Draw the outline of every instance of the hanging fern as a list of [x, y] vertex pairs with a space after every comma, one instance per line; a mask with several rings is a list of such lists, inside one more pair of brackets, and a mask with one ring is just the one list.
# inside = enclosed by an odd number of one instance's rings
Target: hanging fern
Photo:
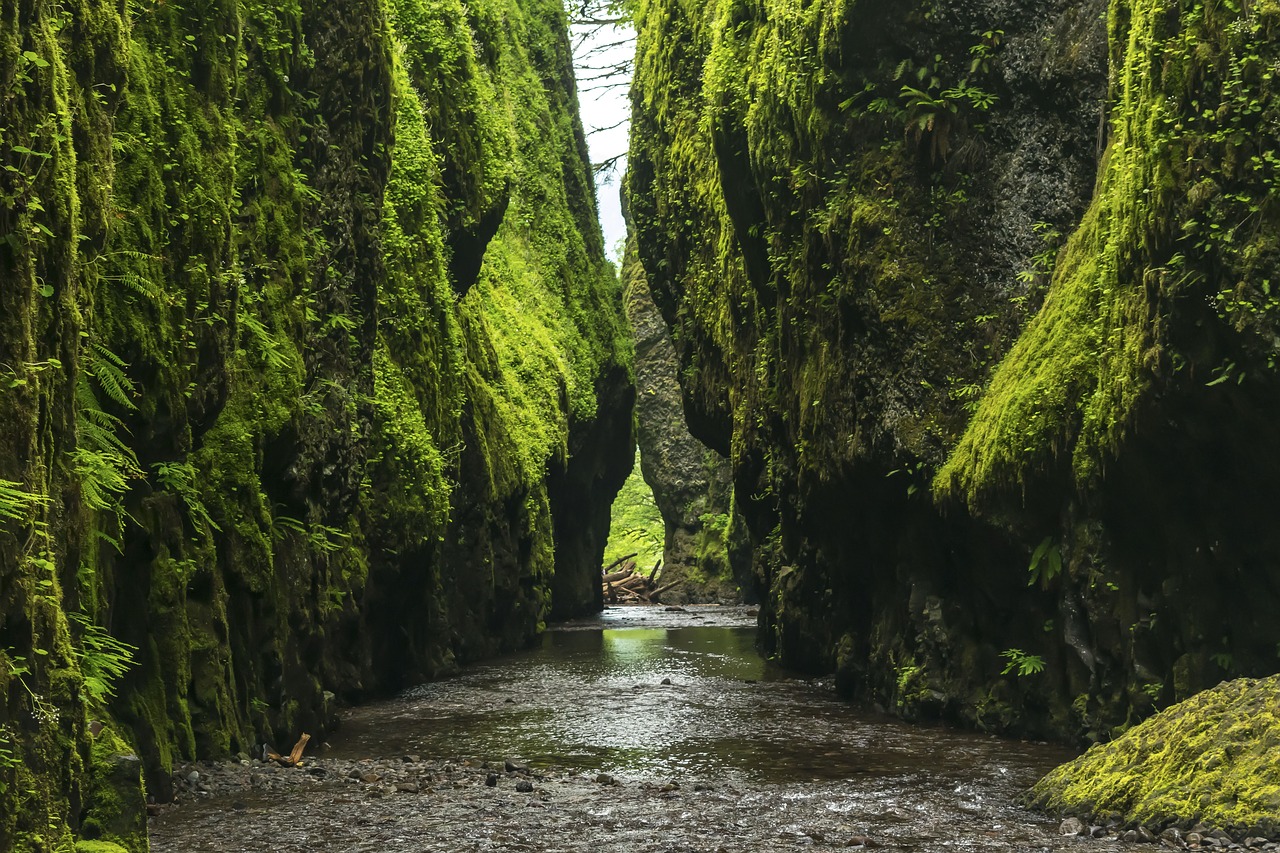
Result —
[[124, 513], [119, 497], [127, 490], [130, 480], [141, 478], [143, 474], [135, 453], [120, 436], [129, 432], [120, 418], [105, 410], [95, 390], [95, 385], [110, 401], [127, 410], [137, 410], [132, 398], [137, 395], [136, 388], [126, 374], [127, 364], [104, 346], [91, 342], [84, 350], [84, 365], [77, 381], [76, 392], [77, 414], [77, 446], [71, 456], [85, 503], [94, 510], [114, 512], [118, 517]]
[[136, 406], [131, 399], [137, 395], [136, 388], [125, 372], [128, 366], [122, 359], [100, 344], [93, 342], [85, 350], [84, 373], [95, 378], [98, 385], [111, 401], [127, 410], [136, 410]]
[[221, 531], [220, 527], [214, 522], [201, 498], [196, 482], [195, 470], [189, 462], [183, 463], [153, 463], [154, 483], [178, 495], [186, 505], [191, 523], [198, 530], [202, 530], [207, 534], [210, 530]]
[[115, 684], [134, 664], [137, 647], [118, 640], [84, 614], [69, 612], [68, 617], [82, 628], [80, 648], [75, 651], [84, 681], [84, 690], [93, 702], [102, 703], [115, 696]]
[[31, 509], [48, 503], [47, 496], [27, 492], [21, 488], [21, 483], [0, 479], [0, 520], [24, 520]]

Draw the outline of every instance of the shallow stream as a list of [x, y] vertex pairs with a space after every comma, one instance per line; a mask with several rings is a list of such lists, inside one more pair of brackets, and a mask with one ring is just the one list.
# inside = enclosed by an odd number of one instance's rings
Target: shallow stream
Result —
[[396, 699], [351, 710], [328, 748], [301, 770], [260, 764], [196, 767], [203, 775], [183, 803], [151, 821], [154, 851], [374, 851], [749, 851], [869, 845], [904, 850], [1112, 851], [1120, 845], [1058, 837], [1057, 824], [1015, 806], [1017, 794], [1069, 754], [1063, 749], [898, 722], [839, 702], [824, 683], [798, 680], [764, 662], [755, 651], [753, 620], [741, 609], [691, 608], [684, 612], [631, 608], [608, 610], [601, 619], [550, 630], [534, 650], [468, 669], [458, 677], [422, 686]]

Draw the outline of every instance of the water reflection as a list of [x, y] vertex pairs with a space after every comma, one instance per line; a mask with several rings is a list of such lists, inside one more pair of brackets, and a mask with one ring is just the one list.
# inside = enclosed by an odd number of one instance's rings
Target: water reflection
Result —
[[[374, 758], [356, 781], [342, 768], [343, 777], [296, 789], [286, 809], [275, 799], [248, 800], [246, 809], [227, 811], [225, 801], [160, 817], [152, 827], [153, 851], [280, 853], [339, 850], [345, 853], [446, 853], [530, 850], [565, 853], [609, 851], [753, 853], [812, 845], [817, 849], [849, 846], [869, 834], [879, 848], [918, 853], [1079, 853], [1081, 839], [1058, 837], [1057, 824], [1027, 813], [1015, 804], [1019, 792], [1068, 754], [1059, 749], [903, 723], [857, 710], [818, 685], [790, 679], [758, 658], [751, 628], [688, 627], [707, 617], [691, 610], [673, 626], [655, 628], [665, 611], [636, 608], [549, 634], [531, 651], [470, 669], [457, 678], [420, 687], [398, 699], [353, 710], [330, 755], [335, 758]], [[454, 758], [502, 762], [510, 756], [547, 772], [522, 794], [513, 774], [498, 774], [490, 787], [486, 768], [439, 765]], [[398, 755], [416, 755], [438, 769], [418, 778], [418, 793], [391, 786], [407, 768], [423, 765], [394, 761]], [[1121, 853], [1121, 844], [1089, 842], [1092, 853]], [[592, 777], [601, 770], [615, 776], [620, 785], [596, 783]]]
[[[774, 782], [894, 777], [899, 784], [962, 784], [976, 775], [1011, 775], [1021, 785], [1066, 755], [1048, 747], [1013, 744], [984, 736], [909, 726], [860, 712], [819, 689], [791, 679], [762, 660], [754, 649], [754, 631], [748, 628], [684, 627], [584, 630], [547, 633], [535, 650], [470, 669], [460, 677], [419, 687], [396, 701], [356, 710], [334, 743], [337, 758], [398, 752], [441, 758], [500, 759], [514, 755], [538, 765], [608, 772], [625, 777], [733, 778]], [[962, 801], [969, 793], [961, 788], [955, 791]]]

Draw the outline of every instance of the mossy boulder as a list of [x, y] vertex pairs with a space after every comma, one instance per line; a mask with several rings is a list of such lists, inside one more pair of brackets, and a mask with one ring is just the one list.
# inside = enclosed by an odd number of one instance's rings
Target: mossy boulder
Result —
[[76, 844], [75, 849], [76, 853], [131, 853], [125, 848], [112, 842], [92, 841], [81, 840]]
[[1157, 830], [1170, 826], [1189, 827], [1200, 824], [1236, 835], [1280, 837], [1280, 679], [1280, 675], [1262, 679], [1241, 679], [1225, 682], [1173, 706], [1133, 728], [1112, 742], [1096, 745], [1079, 758], [1052, 771], [1033, 788], [1028, 797], [1035, 806], [1051, 812], [1103, 822], [1117, 820], [1126, 825], [1144, 825]]
[[143, 762], [121, 737], [109, 728], [102, 728], [93, 740], [88, 807], [80, 823], [81, 844], [99, 845], [86, 849], [93, 853], [115, 849], [142, 850], [147, 849], [146, 808], [142, 776]]

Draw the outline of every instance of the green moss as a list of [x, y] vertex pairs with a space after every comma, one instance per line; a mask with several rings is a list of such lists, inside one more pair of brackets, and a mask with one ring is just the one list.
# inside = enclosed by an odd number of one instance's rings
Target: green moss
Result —
[[[1198, 3], [1177, 10], [1155, 2], [1134, 0], [1112, 6], [1110, 22], [1113, 68], [1111, 134], [1092, 205], [1059, 256], [1045, 304], [1001, 362], [967, 430], [934, 482], [936, 491], [982, 508], [1001, 494], [1018, 493], [1066, 461], [1079, 489], [1094, 488], [1130, 433], [1140, 407], [1156, 390], [1186, 378], [1199, 383], [1244, 382], [1246, 368], [1235, 363], [1280, 317], [1275, 304], [1247, 282], [1275, 270], [1272, 229], [1258, 226], [1274, 214], [1264, 202], [1280, 185], [1270, 133], [1280, 124], [1280, 107], [1271, 78], [1256, 71], [1277, 53], [1272, 34], [1280, 23], [1274, 8], [1248, 12]], [[1207, 329], [1208, 318], [1195, 318], [1201, 330], [1192, 340], [1177, 333], [1178, 316], [1195, 313], [1183, 303], [1192, 296], [1218, 302], [1218, 322], [1226, 321], [1241, 336], [1232, 347], [1212, 346], [1225, 329]], [[1256, 380], [1274, 372], [1275, 360], [1256, 351], [1252, 368]]]
[[[596, 451], [580, 439], [605, 412], [604, 376], [624, 375], [627, 352], [615, 275], [603, 256], [571, 78], [565, 12], [555, 0], [485, 0], [476, 4], [367, 0], [335, 17], [289, 2], [210, 3], [193, 12], [173, 3], [103, 4], [83, 1], [18, 9], [0, 28], [0, 198], [0, 308], [0, 484], [25, 497], [0, 523], [0, 699], [0, 847], [42, 850], [70, 839], [71, 814], [114, 735], [95, 742], [90, 775], [87, 714], [129, 727], [158, 797], [165, 798], [174, 761], [225, 755], [260, 739], [287, 740], [330, 724], [334, 692], [350, 697], [433, 673], [444, 663], [516, 646], [544, 624], [557, 557], [549, 476]], [[139, 650], [108, 708], [86, 707], [64, 611], [77, 610]], [[484, 259], [476, 286], [461, 300], [452, 264], [469, 234], [492, 212], [506, 213], [492, 242], [466, 248]], [[104, 789], [86, 800], [102, 845], [113, 802]]]
[[89, 807], [79, 826], [79, 834], [85, 837], [78, 844], [103, 845], [104, 849], [118, 846], [129, 851], [143, 851], [147, 849], [145, 794], [141, 778], [142, 764], [134, 752], [112, 729], [104, 728], [94, 738], [90, 771]]
[[[76, 842], [75, 847], [76, 853], [131, 853], [130, 849], [122, 846], [113, 842], [92, 840], [81, 840]], [[135, 851], [146, 849], [143, 847], [137, 847], [132, 849]]]
[[1280, 744], [1280, 675], [1260, 680], [1240, 679], [1222, 684], [1171, 707], [1131, 729], [1112, 742], [1093, 746], [1085, 755], [1051, 772], [1034, 787], [1030, 795], [1035, 804], [1049, 811], [1103, 821], [1114, 818], [1128, 825], [1144, 824], [1157, 830], [1171, 824], [1185, 828], [1197, 823], [1235, 833], [1273, 835], [1280, 833], [1280, 767], [1274, 759]]

